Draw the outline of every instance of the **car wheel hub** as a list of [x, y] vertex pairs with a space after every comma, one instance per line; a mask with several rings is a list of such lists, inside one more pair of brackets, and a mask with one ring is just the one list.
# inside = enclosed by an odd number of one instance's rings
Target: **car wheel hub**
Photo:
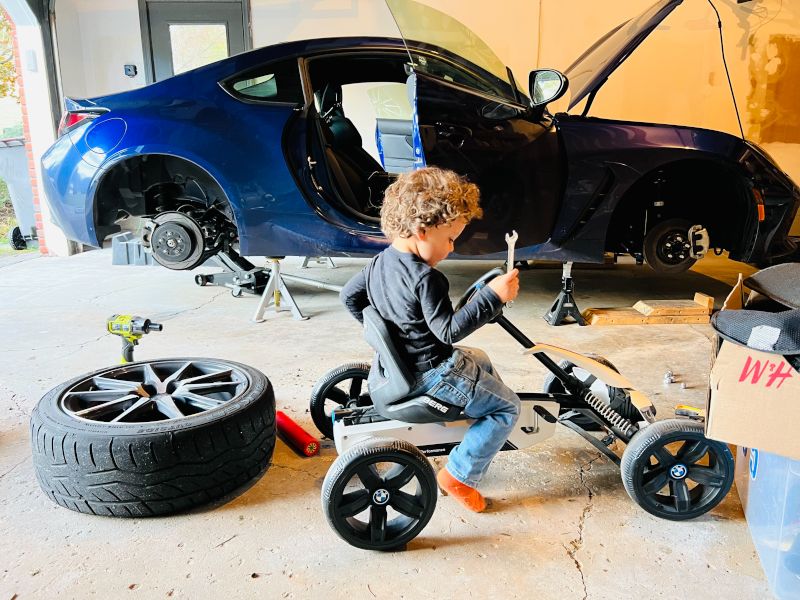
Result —
[[678, 231], [668, 232], [663, 238], [659, 251], [660, 256], [666, 263], [673, 264], [678, 264], [690, 258], [691, 246], [685, 234]]
[[685, 478], [688, 472], [688, 470], [686, 466], [682, 464], [677, 464], [672, 466], [670, 470], [670, 474], [673, 479], [679, 480]]
[[390, 495], [388, 490], [382, 488], [377, 490], [373, 494], [373, 502], [377, 505], [384, 505], [388, 503], [390, 499]]
[[64, 413], [78, 420], [123, 425], [159, 422], [193, 417], [221, 407], [239, 398], [246, 388], [248, 380], [247, 375], [239, 369], [212, 360], [191, 359], [187, 360], [161, 360], [120, 366], [79, 381], [66, 390], [58, 404]]

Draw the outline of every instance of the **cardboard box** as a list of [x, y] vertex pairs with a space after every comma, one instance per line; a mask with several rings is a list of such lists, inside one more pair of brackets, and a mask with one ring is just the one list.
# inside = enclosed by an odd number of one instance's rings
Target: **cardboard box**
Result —
[[[709, 438], [780, 455], [800, 460], [800, 374], [779, 354], [768, 353], [741, 346], [724, 340], [714, 362], [710, 378], [710, 387], [706, 411], [705, 433]], [[742, 290], [740, 281], [728, 297], [723, 310], [734, 310], [741, 307]]]

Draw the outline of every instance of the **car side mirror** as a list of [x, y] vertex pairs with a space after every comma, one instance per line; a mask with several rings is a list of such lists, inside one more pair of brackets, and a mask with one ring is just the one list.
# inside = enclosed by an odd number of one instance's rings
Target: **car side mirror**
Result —
[[559, 98], [565, 93], [568, 88], [568, 81], [564, 75], [558, 71], [551, 69], [539, 69], [531, 72], [529, 78], [529, 89], [532, 107], [537, 107], [542, 106]]

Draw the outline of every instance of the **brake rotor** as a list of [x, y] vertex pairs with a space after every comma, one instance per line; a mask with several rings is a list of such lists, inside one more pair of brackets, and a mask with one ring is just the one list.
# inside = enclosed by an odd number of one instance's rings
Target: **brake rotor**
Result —
[[182, 213], [176, 212], [165, 212], [156, 216], [153, 220], [154, 227], [149, 238], [149, 244], [155, 260], [161, 265], [173, 270], [187, 270], [195, 268], [204, 262], [204, 239], [202, 231], [198, 223], [193, 219]]

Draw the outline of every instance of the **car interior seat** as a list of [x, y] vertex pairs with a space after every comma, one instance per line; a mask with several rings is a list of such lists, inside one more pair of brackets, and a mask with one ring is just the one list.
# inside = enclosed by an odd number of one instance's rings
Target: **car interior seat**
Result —
[[341, 103], [341, 87], [330, 84], [323, 89], [320, 98], [320, 115], [325, 131], [326, 159], [341, 195], [348, 206], [357, 212], [368, 216], [377, 217], [385, 188], [388, 184], [383, 167], [364, 149], [361, 136], [351, 120], [344, 115]]
[[405, 365], [392, 340], [387, 324], [373, 306], [367, 306], [363, 312], [365, 340], [376, 351], [368, 380], [370, 394], [375, 410], [385, 418], [411, 423], [425, 423], [447, 421], [452, 421], [463, 417], [462, 408], [427, 396], [408, 396], [416, 380]]

